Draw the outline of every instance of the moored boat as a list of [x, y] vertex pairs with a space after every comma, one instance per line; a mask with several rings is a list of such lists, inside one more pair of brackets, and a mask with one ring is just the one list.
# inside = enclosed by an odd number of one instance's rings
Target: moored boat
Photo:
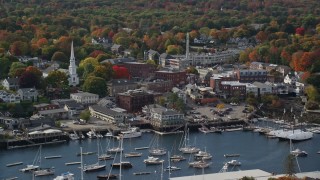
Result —
[[161, 164], [165, 161], [163, 160], [158, 160], [160, 159], [155, 157], [149, 156], [148, 157], [148, 158], [144, 160], [144, 163], [148, 165], [156, 165]]
[[65, 172], [67, 173], [62, 173], [61, 175], [54, 178], [53, 180], [74, 180], [74, 174], [73, 174], [69, 172]]
[[120, 163], [114, 163], [110, 165], [114, 168], [120, 168], [121, 166], [122, 169], [126, 169], [131, 168], [134, 166], [129, 162], [120, 162], [122, 163], [118, 162]]
[[292, 150], [290, 153], [295, 156], [300, 157], [305, 157], [309, 154], [305, 151], [303, 151], [299, 149], [294, 149], [296, 150]]
[[228, 157], [239, 157], [241, 155], [239, 154], [226, 154], [223, 156], [227, 158]]
[[83, 171], [86, 172], [93, 172], [105, 170], [106, 166], [107, 165], [100, 165], [99, 163], [95, 163], [97, 164], [86, 165], [83, 167]]
[[105, 175], [97, 175], [97, 179], [100, 180], [106, 180], [113, 179], [117, 179], [118, 175], [114, 174], [107, 174]]
[[134, 172], [133, 175], [146, 175], [151, 174], [151, 172]]
[[121, 131], [120, 133], [123, 139], [124, 138], [131, 138], [140, 137], [142, 134], [140, 130], [139, 132], [139, 128], [135, 127], [128, 127], [130, 128], [126, 131]]
[[161, 156], [166, 154], [166, 149], [162, 148], [153, 148], [149, 150], [150, 155], [155, 156]]
[[6, 164], [6, 167], [10, 167], [14, 166], [21, 165], [24, 163], [22, 162], [16, 162], [14, 163]]
[[177, 162], [182, 161], [187, 159], [181, 155], [174, 155], [170, 157], [170, 160], [174, 162]]
[[55, 169], [53, 168], [48, 168], [46, 169], [42, 169], [35, 171], [34, 172], [34, 176], [37, 176], [35, 177], [39, 176], [43, 176], [54, 175], [55, 171]]
[[231, 166], [240, 166], [241, 164], [242, 163], [236, 160], [232, 160], [226, 163], [228, 164], [226, 165]]
[[142, 156], [142, 153], [136, 152], [128, 152], [130, 153], [125, 153], [125, 155], [123, 155], [127, 158], [132, 157], [138, 157]]
[[163, 170], [168, 171], [175, 171], [180, 170], [182, 169], [175, 166], [168, 166]]

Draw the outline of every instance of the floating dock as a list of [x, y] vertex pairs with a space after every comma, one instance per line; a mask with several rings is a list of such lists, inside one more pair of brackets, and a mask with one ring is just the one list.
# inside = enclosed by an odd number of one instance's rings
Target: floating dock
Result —
[[58, 156], [49, 156], [45, 157], [45, 159], [49, 159], [62, 158], [62, 156], [60, 155], [56, 155]]
[[133, 175], [147, 175], [152, 173], [150, 172], [137, 172], [133, 173]]
[[68, 162], [70, 163], [65, 163], [66, 166], [70, 165], [74, 165], [81, 164], [81, 162]]
[[7, 164], [6, 167], [10, 167], [20, 165], [24, 163], [22, 162], [14, 162], [16, 163]]
[[149, 147], [138, 147], [140, 148], [135, 148], [135, 150], [138, 150], [149, 149]]

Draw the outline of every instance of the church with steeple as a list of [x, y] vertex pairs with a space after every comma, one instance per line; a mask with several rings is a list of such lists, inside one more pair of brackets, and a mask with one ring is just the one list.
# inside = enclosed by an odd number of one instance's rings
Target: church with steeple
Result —
[[71, 47], [70, 63], [69, 66], [69, 76], [68, 80], [69, 82], [69, 86], [77, 86], [79, 83], [79, 78], [76, 71], [77, 65], [76, 67], [75, 61], [74, 50], [73, 46], [73, 42], [72, 40]]

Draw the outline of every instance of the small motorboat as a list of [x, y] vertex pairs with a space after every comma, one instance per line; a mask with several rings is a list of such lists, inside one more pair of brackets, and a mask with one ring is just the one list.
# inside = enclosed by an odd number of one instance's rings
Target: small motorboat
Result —
[[105, 175], [97, 175], [97, 179], [100, 180], [116, 179], [117, 179], [118, 175], [114, 174], [107, 174]]
[[63, 173], [59, 176], [58, 176], [52, 180], [74, 180], [74, 174], [73, 174], [69, 172], [65, 172], [67, 173]]
[[158, 160], [160, 159], [155, 157], [149, 156], [148, 157], [148, 158], [144, 160], [144, 163], [148, 165], [156, 165], [160, 164], [164, 162], [164, 160]]
[[294, 149], [296, 150], [292, 150], [291, 153], [293, 155], [299, 157], [304, 157], [308, 155], [309, 154], [305, 151], [303, 151], [299, 149]]
[[175, 166], [168, 166], [163, 170], [168, 171], [175, 171], [180, 170], [182, 169]]
[[241, 164], [242, 163], [236, 160], [232, 160], [228, 162], [227, 161], [228, 166], [240, 166]]
[[228, 157], [239, 157], [241, 155], [239, 154], [226, 154], [223, 156], [227, 158]]
[[174, 155], [170, 157], [170, 160], [174, 162], [177, 162], [182, 161], [187, 159], [181, 155]]
[[54, 175], [55, 171], [55, 169], [53, 168], [48, 168], [46, 169], [42, 169], [35, 171], [34, 172], [34, 176], [37, 176], [35, 177], [39, 176], [43, 176]]
[[146, 175], [151, 174], [151, 172], [134, 172], [133, 175]]
[[136, 152], [128, 152], [130, 153], [125, 153], [125, 155], [123, 155], [127, 158], [132, 157], [138, 157], [142, 156], [142, 153]]

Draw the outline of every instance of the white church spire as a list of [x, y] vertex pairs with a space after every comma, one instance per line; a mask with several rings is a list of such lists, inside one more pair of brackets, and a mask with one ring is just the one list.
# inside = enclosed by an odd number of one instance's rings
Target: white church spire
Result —
[[73, 42], [72, 40], [71, 47], [70, 61], [69, 68], [69, 85], [72, 86], [77, 86], [79, 84], [79, 80], [76, 70], [77, 67], [75, 63], [75, 58], [74, 53]]

